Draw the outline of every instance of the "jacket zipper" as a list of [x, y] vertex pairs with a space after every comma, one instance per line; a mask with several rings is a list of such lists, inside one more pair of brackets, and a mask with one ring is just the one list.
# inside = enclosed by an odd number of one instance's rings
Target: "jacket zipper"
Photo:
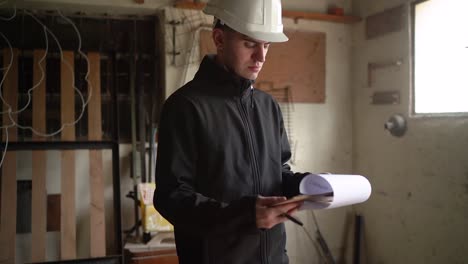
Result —
[[253, 147], [253, 139], [249, 122], [246, 110], [241, 97], [239, 100], [241, 116], [247, 132], [246, 132], [249, 145], [249, 150], [252, 161], [252, 171], [254, 179], [254, 194], [258, 195], [260, 192], [259, 181], [255, 153]]
[[[242, 101], [242, 95], [239, 100], [241, 111], [241, 115], [245, 126], [247, 130], [247, 139], [248, 137], [249, 148], [253, 166], [252, 170], [254, 177], [254, 189], [256, 195], [260, 194], [261, 188], [260, 183], [258, 166], [254, 148], [253, 139], [250, 123], [247, 110], [245, 105]], [[261, 251], [260, 249], [261, 255], [262, 263], [268, 263], [267, 252], [267, 232], [261, 232], [260, 237], [261, 241], [260, 243]], [[251, 106], [253, 109], [253, 98], [249, 98], [251, 99]], [[251, 89], [250, 96], [253, 96]]]

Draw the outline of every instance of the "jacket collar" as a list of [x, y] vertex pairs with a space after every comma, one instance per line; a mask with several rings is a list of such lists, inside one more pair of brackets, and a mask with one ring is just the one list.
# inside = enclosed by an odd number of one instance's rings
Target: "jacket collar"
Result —
[[211, 87], [215, 89], [223, 89], [223, 91], [219, 91], [230, 95], [239, 96], [245, 96], [250, 91], [254, 81], [247, 79], [241, 77], [229, 71], [220, 65], [215, 61], [215, 55], [206, 55], [201, 62], [199, 70], [196, 74], [194, 79], [209, 83], [208, 87]]

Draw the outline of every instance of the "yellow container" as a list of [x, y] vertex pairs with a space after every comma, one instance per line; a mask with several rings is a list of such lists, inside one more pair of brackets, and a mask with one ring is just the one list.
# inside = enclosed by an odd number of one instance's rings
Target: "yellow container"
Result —
[[154, 207], [153, 203], [153, 199], [155, 188], [155, 183], [139, 183], [140, 197], [140, 201], [142, 216], [142, 224], [144, 232], [153, 232], [172, 231], [174, 230], [173, 225], [169, 223], [166, 219], [161, 216]]

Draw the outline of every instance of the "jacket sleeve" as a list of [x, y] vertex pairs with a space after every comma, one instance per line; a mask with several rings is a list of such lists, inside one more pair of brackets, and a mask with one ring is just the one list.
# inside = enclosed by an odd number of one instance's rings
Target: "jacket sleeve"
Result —
[[156, 189], [153, 202], [157, 210], [170, 222], [174, 225], [177, 230], [181, 230], [198, 235], [220, 235], [248, 229], [256, 229], [255, 214], [255, 205], [256, 197], [246, 197], [229, 203], [223, 203], [205, 196], [196, 190], [196, 176], [197, 166], [204, 166], [197, 163], [198, 156], [203, 154], [198, 143], [197, 128], [200, 124], [194, 103], [184, 96], [179, 95], [170, 97], [166, 102], [161, 114], [158, 136], [158, 148], [156, 170]]
[[281, 114], [280, 118], [281, 118], [280, 126], [281, 148], [282, 175], [283, 195], [289, 198], [295, 196], [299, 194], [299, 185], [302, 179], [309, 174], [308, 172], [304, 173], [295, 172], [291, 171], [291, 166], [287, 163], [291, 157], [291, 151], [287, 133], [284, 126], [284, 122]]

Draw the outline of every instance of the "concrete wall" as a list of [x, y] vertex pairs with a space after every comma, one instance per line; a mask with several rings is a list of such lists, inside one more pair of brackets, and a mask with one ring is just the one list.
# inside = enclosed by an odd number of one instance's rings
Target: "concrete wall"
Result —
[[[465, 263], [468, 258], [468, 249], [466, 224], [468, 219], [468, 207], [466, 202], [468, 198], [468, 119], [464, 117], [410, 117], [411, 88], [410, 1], [356, 0], [353, 4], [355, 14], [365, 17], [402, 4], [405, 8], [403, 31], [388, 34], [372, 40], [365, 40], [365, 22], [353, 26], [353, 43], [352, 82], [354, 103], [353, 126], [353, 167], [355, 172], [369, 177], [373, 187], [373, 194], [368, 202], [357, 208], [364, 216], [364, 263], [426, 263]], [[400, 138], [393, 137], [383, 129], [383, 125], [393, 113], [400, 113], [407, 117], [408, 131], [404, 137]], [[370, 98], [372, 93], [380, 90], [396, 90], [401, 92], [401, 103], [397, 105], [370, 105]], [[367, 66], [368, 62], [390, 61], [402, 58], [401, 67], [382, 69], [374, 74], [374, 84], [371, 88], [367, 87]], [[445, 90], [441, 87], [441, 94]]]

